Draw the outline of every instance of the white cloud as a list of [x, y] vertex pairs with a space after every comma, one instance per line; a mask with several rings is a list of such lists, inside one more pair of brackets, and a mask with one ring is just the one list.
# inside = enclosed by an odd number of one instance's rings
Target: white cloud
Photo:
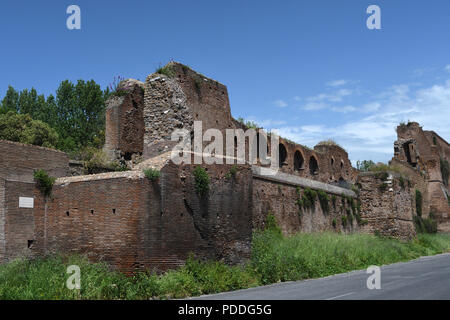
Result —
[[336, 107], [332, 107], [331, 110], [335, 112], [343, 113], [347, 113], [356, 111], [357, 109], [357, 108], [351, 105], [346, 105], [348, 106]]
[[[332, 124], [314, 123], [304, 126], [285, 126], [278, 129], [281, 135], [296, 142], [312, 146], [322, 140], [333, 138], [347, 150], [352, 161], [368, 159], [376, 161], [387, 161], [393, 157], [393, 144], [396, 139], [395, 129], [400, 122], [405, 122], [409, 120], [419, 122], [427, 130], [433, 130], [437, 132], [445, 139], [450, 142], [450, 80], [442, 83], [420, 88], [403, 84], [390, 87], [378, 94], [368, 97], [360, 105], [356, 104], [339, 106], [329, 103], [328, 96], [319, 95], [314, 99], [307, 99], [308, 103], [301, 108], [305, 110], [314, 111], [327, 109], [336, 112], [353, 112], [351, 121]], [[342, 97], [347, 92], [341, 92]]]
[[335, 87], [342, 86], [346, 85], [348, 82], [348, 81], [344, 79], [339, 79], [341, 80], [334, 80], [327, 83], [327, 86]]
[[283, 108], [288, 106], [288, 104], [284, 101], [280, 99], [281, 100], [278, 100], [274, 101], [274, 104], [276, 107]]
[[330, 106], [328, 104], [321, 102], [311, 102], [309, 103], [308, 103], [302, 107], [303, 110], [312, 111], [320, 110], [325, 109], [326, 109]]
[[341, 89], [337, 91], [332, 93], [323, 93], [307, 98], [307, 101], [312, 102], [319, 102], [323, 101], [334, 102], [338, 102], [342, 101], [344, 97], [349, 96], [353, 93], [353, 91], [349, 89]]

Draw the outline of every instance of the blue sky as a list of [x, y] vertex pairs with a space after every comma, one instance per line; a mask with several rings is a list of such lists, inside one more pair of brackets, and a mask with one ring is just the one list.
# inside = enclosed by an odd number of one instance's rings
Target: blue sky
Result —
[[[400, 121], [417, 120], [428, 130], [434, 130], [450, 142], [450, 66], [448, 32], [450, 28], [450, 2], [446, 0], [418, 1], [345, 0], [247, 1], [184, 0], [160, 1], [79, 1], [25, 1], [2, 1], [0, 8], [0, 97], [10, 84], [19, 89], [34, 87], [44, 94], [53, 93], [62, 80], [93, 79], [105, 87], [118, 75], [143, 80], [160, 64], [172, 59], [186, 64], [228, 86], [233, 115], [256, 121], [268, 129], [278, 128], [282, 135], [297, 142], [311, 146], [323, 139], [333, 138], [347, 150], [352, 160], [367, 159], [387, 162], [392, 156], [395, 127]], [[66, 28], [66, 8], [72, 4], [80, 5], [83, 29], [71, 31]], [[372, 4], [380, 5], [382, 30], [368, 30], [366, 26], [366, 8]]]

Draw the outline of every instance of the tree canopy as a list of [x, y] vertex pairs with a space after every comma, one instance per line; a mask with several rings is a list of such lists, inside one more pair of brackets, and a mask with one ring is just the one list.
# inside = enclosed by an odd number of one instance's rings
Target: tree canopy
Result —
[[[50, 143], [52, 147], [68, 152], [75, 152], [86, 147], [101, 147], [104, 142], [105, 110], [105, 101], [109, 95], [109, 90], [102, 91], [99, 85], [93, 80], [88, 81], [80, 80], [75, 84], [68, 80], [61, 82], [55, 96], [50, 94], [47, 98], [32, 88], [31, 90], [25, 89], [19, 92], [10, 85], [0, 105], [0, 115], [3, 119], [2, 138], [10, 140], [41, 145], [39, 139], [35, 140], [23, 136], [16, 132], [18, 128], [26, 123], [25, 127], [33, 127], [36, 131], [38, 127], [42, 131], [44, 127], [53, 131], [50, 140], [45, 140], [46, 143]], [[14, 114], [19, 115], [28, 115], [28, 117], [15, 117]], [[53, 133], [57, 133], [56, 141]], [[50, 134], [48, 130], [43, 130]]]
[[47, 147], [54, 148], [58, 145], [59, 137], [56, 131], [47, 124], [39, 120], [33, 120], [29, 114], [19, 114], [12, 111], [0, 115], [0, 139]]

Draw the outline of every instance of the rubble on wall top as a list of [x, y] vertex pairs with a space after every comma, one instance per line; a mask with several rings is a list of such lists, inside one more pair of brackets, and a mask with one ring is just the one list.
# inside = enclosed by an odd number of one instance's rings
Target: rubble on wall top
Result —
[[55, 185], [62, 185], [62, 186], [77, 182], [82, 182], [100, 180], [116, 179], [120, 178], [135, 179], [140, 179], [145, 177], [143, 171], [125, 171], [123, 172], [112, 172], [96, 174], [69, 177], [65, 177], [59, 178], [55, 181]]

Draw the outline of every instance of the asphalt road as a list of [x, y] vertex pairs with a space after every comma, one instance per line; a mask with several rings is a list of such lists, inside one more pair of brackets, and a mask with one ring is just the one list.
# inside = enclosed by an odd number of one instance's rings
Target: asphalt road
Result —
[[375, 289], [369, 290], [366, 285], [368, 277], [372, 274], [367, 274], [365, 270], [358, 271], [317, 279], [303, 281], [282, 283], [266, 286], [213, 295], [202, 296], [195, 299], [214, 300], [336, 300], [342, 299], [351, 300], [363, 300], [378, 299], [389, 300], [404, 299], [408, 300], [421, 299], [441, 299], [450, 300], [450, 254], [444, 254], [436, 256], [424, 257], [405, 263], [398, 263], [381, 267], [381, 289]]

